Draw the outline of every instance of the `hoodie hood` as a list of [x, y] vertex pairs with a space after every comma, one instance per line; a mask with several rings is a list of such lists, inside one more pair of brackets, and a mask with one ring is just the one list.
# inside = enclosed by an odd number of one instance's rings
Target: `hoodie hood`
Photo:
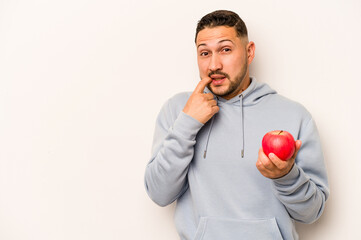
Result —
[[[221, 97], [213, 94], [217, 103], [221, 102], [227, 104], [235, 104], [240, 107], [241, 121], [240, 125], [242, 129], [241, 130], [242, 134], [241, 139], [241, 158], [243, 158], [245, 153], [244, 150], [245, 143], [244, 138], [244, 114], [243, 107], [246, 107], [254, 105], [261, 101], [262, 98], [270, 94], [276, 94], [277, 92], [269, 87], [267, 84], [257, 82], [255, 78], [251, 76], [251, 82], [247, 89], [233, 98], [228, 100]], [[210, 121], [211, 121], [210, 126], [208, 133], [204, 152], [203, 157], [206, 158], [208, 147], [209, 140], [212, 131], [214, 120], [217, 116], [217, 114], [215, 114]], [[208, 88], [204, 88], [206, 93], [212, 93]]]

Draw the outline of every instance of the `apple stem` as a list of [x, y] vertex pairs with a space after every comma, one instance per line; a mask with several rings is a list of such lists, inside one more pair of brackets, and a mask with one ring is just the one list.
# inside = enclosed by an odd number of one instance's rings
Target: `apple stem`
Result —
[[278, 135], [280, 135], [283, 131], [284, 130], [281, 130]]

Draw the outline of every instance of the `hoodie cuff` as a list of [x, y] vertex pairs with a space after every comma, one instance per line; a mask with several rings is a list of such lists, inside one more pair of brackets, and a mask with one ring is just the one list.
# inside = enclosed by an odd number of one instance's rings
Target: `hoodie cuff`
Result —
[[300, 171], [296, 164], [297, 163], [295, 163], [292, 168], [290, 172], [284, 176], [280, 178], [274, 179], [273, 181], [276, 186], [292, 185], [299, 179]]
[[173, 132], [181, 135], [187, 139], [191, 140], [195, 140], [197, 134], [200, 129], [202, 128], [204, 124], [203, 124], [197, 120], [192, 117], [181, 111], [177, 119], [175, 121], [173, 125]]

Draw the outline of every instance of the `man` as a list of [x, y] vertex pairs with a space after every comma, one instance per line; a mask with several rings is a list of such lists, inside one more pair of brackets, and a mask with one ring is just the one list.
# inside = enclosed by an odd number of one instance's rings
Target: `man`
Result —
[[[322, 213], [329, 194], [327, 177], [317, 129], [311, 116], [303, 106], [279, 95], [266, 84], [258, 82], [254, 77], [249, 77], [249, 67], [255, 55], [255, 44], [248, 39], [246, 26], [236, 13], [228, 11], [215, 11], [203, 17], [198, 24], [195, 38], [199, 71], [201, 80], [192, 93], [183, 93], [176, 95], [165, 103], [157, 119], [151, 158], [145, 173], [145, 184], [147, 192], [151, 199], [161, 206], [165, 206], [177, 200], [175, 219], [176, 227], [181, 239], [227, 240], [240, 239], [299, 239], [294, 224], [294, 220], [306, 223], [311, 223], [318, 219]], [[286, 130], [299, 140], [295, 141], [296, 151], [291, 160], [283, 161], [272, 153], [267, 156], [260, 147], [263, 135], [271, 130]]]

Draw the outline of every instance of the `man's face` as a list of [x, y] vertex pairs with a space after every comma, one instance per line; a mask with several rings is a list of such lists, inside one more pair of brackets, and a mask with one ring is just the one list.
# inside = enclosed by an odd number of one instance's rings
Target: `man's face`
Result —
[[254, 51], [254, 43], [252, 42], [248, 43], [247, 39], [238, 37], [236, 31], [233, 27], [219, 26], [220, 27], [206, 28], [199, 32], [196, 40], [198, 65], [201, 79], [207, 77], [211, 77], [213, 81], [207, 87], [216, 95], [221, 96], [226, 99], [229, 99], [242, 92], [242, 88], [246, 88], [249, 81], [249, 76], [248, 65], [252, 62]]

